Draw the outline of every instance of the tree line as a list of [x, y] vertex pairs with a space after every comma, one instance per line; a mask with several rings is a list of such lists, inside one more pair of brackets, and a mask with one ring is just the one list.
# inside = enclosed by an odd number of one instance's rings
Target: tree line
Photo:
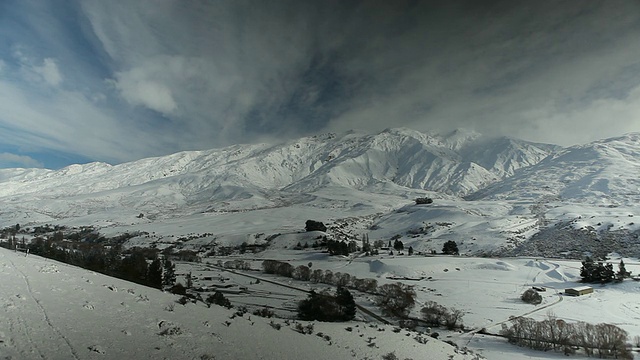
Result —
[[[22, 244], [32, 254], [55, 260], [128, 281], [155, 288], [171, 287], [175, 282], [175, 265], [169, 260], [161, 261], [156, 252], [146, 249], [135, 248], [124, 250], [120, 244], [110, 245], [82, 243], [76, 244], [75, 248], [67, 248], [60, 246], [52, 239], [45, 239], [38, 237], [31, 242]], [[9, 243], [3, 242], [3, 246], [9, 248]]]
[[301, 265], [295, 267], [286, 262], [274, 260], [263, 260], [262, 265], [263, 271], [268, 274], [273, 274], [303, 281], [309, 281], [315, 283], [321, 283], [354, 289], [363, 292], [372, 293], [376, 293], [378, 286], [377, 280], [373, 279], [360, 279], [347, 273], [336, 272], [334, 273], [330, 270], [314, 269], [313, 271], [309, 266]]
[[596, 325], [584, 322], [568, 323], [549, 314], [547, 320], [537, 321], [530, 318], [520, 317], [511, 320], [512, 324], [509, 328], [505, 324], [500, 334], [507, 338], [509, 342], [521, 346], [543, 351], [554, 350], [563, 350], [567, 356], [573, 353], [575, 347], [582, 348], [589, 357], [596, 354], [601, 358], [633, 359], [633, 356], [626, 347], [627, 335], [626, 331], [614, 325], [602, 323]]

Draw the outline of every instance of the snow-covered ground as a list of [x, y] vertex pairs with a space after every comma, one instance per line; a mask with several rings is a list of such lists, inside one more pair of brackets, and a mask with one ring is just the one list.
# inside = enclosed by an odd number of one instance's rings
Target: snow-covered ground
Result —
[[[355, 322], [334, 324], [330, 323], [315, 323], [313, 334], [303, 335], [295, 331], [281, 319], [267, 319], [248, 314], [234, 316], [235, 311], [216, 306], [208, 308], [201, 303], [182, 305], [176, 304], [177, 296], [35, 256], [30, 256], [0, 248], [0, 320], [3, 325], [0, 331], [0, 357], [4, 359], [290, 359], [380, 359], [382, 355], [394, 351], [399, 358], [472, 359], [471, 355], [459, 354], [448, 344], [429, 338], [426, 344], [419, 343], [405, 331], [395, 334], [392, 327]], [[270, 325], [271, 321], [282, 326], [279, 331]], [[318, 332], [330, 337], [317, 336]], [[352, 331], [344, 330], [351, 325]]]
[[[640, 133], [567, 148], [503, 138], [497, 139], [462, 130], [442, 136], [403, 129], [391, 129], [372, 135], [351, 132], [308, 137], [282, 144], [237, 145], [228, 148], [181, 153], [112, 166], [101, 163], [74, 165], [59, 170], [27, 169], [0, 169], [0, 228], [20, 224], [23, 230], [46, 224], [74, 227], [91, 226], [102, 235], [137, 234], [125, 246], [178, 247], [206, 251], [214, 247], [270, 243], [266, 251], [253, 255], [256, 259], [283, 259], [299, 265], [313, 261], [315, 267], [349, 272], [361, 278], [373, 277], [384, 283], [388, 275], [428, 278], [415, 284], [421, 302], [432, 300], [464, 310], [466, 326], [496, 330], [509, 316], [526, 315], [543, 318], [550, 309], [561, 319], [616, 323], [634, 336], [639, 335], [638, 285], [633, 281], [596, 288], [595, 294], [569, 299], [556, 293], [578, 281], [579, 261], [551, 259], [616, 252], [628, 258], [628, 269], [639, 274], [636, 263], [640, 253]], [[112, 356], [116, 358], [128, 351], [148, 358], [162, 352], [195, 358], [218, 351], [232, 351], [245, 342], [247, 354], [282, 340], [267, 322], [256, 320], [254, 325], [236, 319], [232, 326], [221, 325], [229, 315], [225, 310], [193, 305], [166, 310], [174, 296], [35, 257], [24, 258], [3, 250], [1, 264], [8, 280], [1, 284], [4, 315], [11, 329], [0, 331], [2, 350], [14, 359], [48, 357], [44, 352], [55, 348], [60, 358]], [[455, 240], [463, 257], [381, 256], [348, 260], [293, 248], [297, 243], [310, 244], [323, 234], [303, 232], [308, 219], [325, 222], [329, 237], [387, 242], [396, 237], [419, 253], [440, 252], [445, 241]], [[354, 350], [360, 359], [396, 349], [399, 357], [421, 357], [380, 340], [379, 351], [354, 341], [340, 344], [330, 324], [321, 324], [323, 331], [332, 331], [333, 345], [292, 332], [303, 339], [294, 343], [309, 346], [310, 352], [340, 358]], [[500, 339], [451, 334], [452, 340], [481, 350], [490, 358], [557, 357], [510, 347]], [[535, 284], [549, 288], [538, 308], [523, 304], [518, 298], [524, 289]], [[183, 329], [180, 335], [158, 336], [170, 322]], [[433, 204], [415, 205], [417, 197], [433, 198]], [[268, 335], [263, 342], [255, 340], [254, 330]], [[212, 332], [226, 345], [213, 346]], [[213, 316], [206, 327], [200, 319]], [[494, 258], [471, 257], [491, 254]], [[148, 339], [144, 346], [136, 339]]]

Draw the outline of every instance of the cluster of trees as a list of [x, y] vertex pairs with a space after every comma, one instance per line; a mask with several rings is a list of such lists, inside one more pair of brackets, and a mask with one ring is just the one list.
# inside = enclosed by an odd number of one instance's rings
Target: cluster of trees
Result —
[[627, 335], [626, 331], [614, 325], [602, 323], [596, 325], [583, 322], [569, 323], [556, 318], [553, 314], [549, 314], [547, 319], [540, 321], [522, 317], [512, 319], [511, 328], [504, 325], [501, 334], [508, 338], [509, 342], [528, 348], [545, 351], [562, 349], [566, 354], [573, 353], [572, 347], [581, 347], [589, 357], [596, 353], [601, 358], [610, 358], [633, 359], [633, 356], [626, 347]]
[[298, 308], [298, 314], [300, 319], [310, 321], [314, 320], [328, 322], [348, 321], [354, 319], [356, 312], [356, 306], [355, 301], [351, 293], [345, 287], [338, 287], [334, 297], [326, 292], [318, 293], [311, 291], [307, 299], [300, 301]]
[[308, 231], [317, 231], [326, 232], [327, 228], [322, 222], [313, 220], [307, 220], [305, 224], [305, 230]]
[[627, 271], [623, 260], [620, 260], [618, 267], [618, 272], [614, 272], [612, 263], [604, 263], [600, 261], [596, 263], [591, 257], [587, 257], [582, 263], [580, 274], [583, 283], [608, 283], [614, 280], [619, 281], [619, 282], [631, 276], [631, 273]]
[[124, 252], [119, 244], [106, 247], [100, 244], [77, 244], [76, 248], [69, 249], [57, 246], [53, 240], [47, 240], [38, 237], [27, 246], [30, 253], [77, 266], [104, 274], [140, 284], [160, 289], [164, 286], [171, 286], [175, 281], [175, 272], [173, 263], [169, 260], [161, 261], [157, 256], [157, 252], [150, 252], [145, 249], [133, 248]]
[[442, 253], [448, 255], [459, 255], [459, 250], [456, 242], [452, 240], [448, 240], [450, 241], [445, 242], [443, 246]]
[[445, 308], [444, 306], [440, 305], [433, 301], [427, 301], [421, 311], [422, 317], [425, 322], [432, 326], [445, 326], [450, 330], [463, 327], [462, 318], [465, 312], [454, 308]]
[[416, 205], [425, 204], [429, 204], [433, 203], [433, 200], [430, 198], [426, 197], [422, 197], [420, 198], [416, 198], [415, 201]]
[[330, 255], [341, 255], [348, 256], [349, 253], [356, 252], [358, 249], [355, 241], [346, 242], [342, 240], [341, 241], [333, 240], [327, 240], [326, 245], [328, 251]]
[[295, 267], [286, 262], [274, 260], [266, 260], [261, 264], [265, 273], [288, 277], [303, 281], [309, 281], [315, 283], [323, 283], [336, 286], [354, 289], [363, 292], [372, 293], [376, 293], [378, 288], [377, 280], [373, 279], [360, 279], [347, 273], [338, 272], [334, 273], [330, 270], [314, 269], [313, 271], [310, 266], [300, 265]]

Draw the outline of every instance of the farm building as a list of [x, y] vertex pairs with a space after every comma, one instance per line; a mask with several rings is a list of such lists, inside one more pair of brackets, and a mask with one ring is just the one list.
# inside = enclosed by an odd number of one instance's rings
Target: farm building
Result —
[[580, 286], [578, 287], [577, 287], [565, 289], [565, 293], [568, 295], [577, 296], [585, 295], [586, 294], [593, 293], [593, 288], [589, 286]]

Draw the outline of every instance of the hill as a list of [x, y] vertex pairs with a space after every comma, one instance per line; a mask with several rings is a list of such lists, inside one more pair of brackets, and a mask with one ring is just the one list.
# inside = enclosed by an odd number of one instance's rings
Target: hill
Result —
[[[439, 250], [445, 241], [456, 240], [465, 254], [535, 254], [540, 246], [556, 253], [569, 251], [579, 258], [583, 251], [592, 251], [590, 243], [609, 237], [607, 251], [625, 247], [633, 255], [639, 227], [631, 218], [638, 213], [640, 160], [639, 134], [632, 134], [567, 148], [506, 138], [487, 137], [471, 131], [459, 130], [443, 135], [401, 129], [388, 129], [377, 134], [351, 132], [313, 136], [278, 144], [236, 145], [228, 148], [188, 152], [116, 165], [97, 163], [70, 166], [56, 171], [40, 169], [0, 169], [0, 226], [55, 224], [71, 226], [93, 226], [108, 236], [126, 232], [154, 234], [147, 239], [135, 239], [137, 244], [173, 243], [179, 238], [199, 238], [183, 245], [231, 244], [261, 242], [277, 234], [294, 234], [302, 230], [307, 218], [329, 222], [331, 235], [354, 239], [367, 232], [372, 239], [388, 239], [396, 235], [420, 251]], [[435, 204], [415, 206], [416, 197], [431, 197]], [[578, 240], [543, 245], [555, 237]]]
[[[419, 344], [403, 334], [385, 331], [385, 336], [378, 339], [375, 347], [369, 347], [366, 338], [379, 336], [379, 330], [360, 325], [357, 331], [349, 332], [344, 330], [345, 324], [316, 323], [314, 334], [303, 335], [284, 323], [282, 319], [269, 319], [248, 315], [233, 315], [236, 311], [217, 306], [208, 308], [201, 303], [181, 305], [176, 303], [177, 296], [53, 261], [0, 249], [1, 298], [0, 315], [3, 320], [3, 327], [0, 331], [0, 353], [4, 359], [95, 359], [99, 358], [118, 359], [272, 359], [277, 360], [313, 358], [317, 359], [380, 358], [387, 353], [396, 352], [398, 356], [418, 358], [428, 355], [430, 359], [473, 359], [471, 355], [458, 354], [453, 347], [435, 339], [430, 339], [424, 344]], [[270, 323], [278, 323], [282, 328], [278, 331]], [[324, 336], [316, 336], [315, 332], [321, 332]]]

